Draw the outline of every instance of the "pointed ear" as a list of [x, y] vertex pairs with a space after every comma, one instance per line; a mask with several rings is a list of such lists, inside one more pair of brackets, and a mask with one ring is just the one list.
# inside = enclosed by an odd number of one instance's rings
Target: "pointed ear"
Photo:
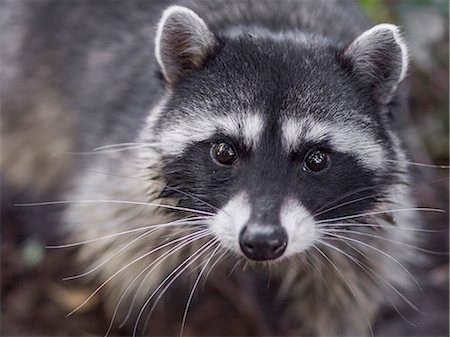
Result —
[[205, 23], [196, 13], [189, 9], [181, 6], [171, 6], [165, 10], [158, 25], [155, 44], [155, 51], [156, 57], [166, 81], [170, 84], [174, 84], [185, 74], [191, 70], [200, 66], [209, 52], [214, 47], [216, 39]]
[[391, 24], [379, 24], [371, 29], [367, 30], [354, 40], [344, 51], [344, 58], [350, 62], [355, 73], [361, 80], [369, 85], [372, 89], [376, 99], [383, 104], [389, 103], [399, 84], [404, 78], [406, 74], [408, 66], [408, 53], [406, 45], [402, 38], [398, 27]]

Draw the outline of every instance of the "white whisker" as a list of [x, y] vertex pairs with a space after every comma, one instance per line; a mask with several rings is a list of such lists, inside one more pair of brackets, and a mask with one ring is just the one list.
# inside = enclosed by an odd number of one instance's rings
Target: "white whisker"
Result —
[[188, 313], [189, 308], [194, 294], [199, 282], [209, 263], [220, 247], [220, 245], [217, 245], [216, 249], [212, 252], [210, 256], [206, 261], [203, 267], [199, 273], [193, 285], [192, 289], [190, 293], [185, 307], [181, 324], [180, 333], [179, 337], [182, 337]]
[[416, 232], [437, 233], [441, 233], [444, 231], [440, 230], [432, 230], [419, 228], [407, 227], [402, 227], [394, 225], [383, 225], [379, 224], [361, 223], [332, 223], [328, 224], [326, 223], [322, 223], [316, 227], [320, 228], [324, 228], [343, 227], [347, 227], [376, 228], [385, 228], [410, 231]]
[[134, 146], [130, 146], [119, 148], [113, 149], [109, 149], [101, 150], [97, 148], [90, 151], [64, 151], [63, 154], [78, 156], [89, 156], [113, 153], [122, 152], [133, 150], [137, 150], [145, 147], [136, 145]]
[[[223, 253], [219, 256], [218, 257], [211, 266], [210, 268], [206, 274], [204, 278], [204, 283], [207, 280], [210, 274], [216, 265], [225, 257], [228, 252], [227, 249], [222, 247], [221, 250], [223, 250]], [[220, 248], [220, 245], [219, 246]]]
[[121, 204], [125, 204], [144, 206], [157, 207], [187, 212], [203, 214], [204, 215], [215, 215], [214, 213], [198, 210], [182, 207], [154, 203], [140, 202], [135, 201], [117, 200], [100, 199], [96, 200], [64, 200], [44, 202], [15, 204], [14, 206], [19, 207], [41, 206], [56, 205], [70, 204], [77, 203], [104, 203]]
[[415, 211], [436, 212], [442, 213], [446, 213], [444, 210], [435, 208], [414, 207], [412, 208], [408, 208], [394, 209], [382, 211], [377, 211], [364, 213], [334, 218], [317, 221], [317, 223], [321, 223], [333, 221], [343, 220], [361, 217], [373, 215], [391, 213], [400, 212]]
[[416, 166], [430, 168], [449, 169], [450, 167], [450, 166], [446, 165], [438, 165], [428, 164], [416, 162], [400, 160], [394, 160], [386, 159], [382, 161], [390, 162], [401, 163], [406, 164], [412, 166]]
[[[66, 277], [62, 280], [71, 280], [80, 278], [90, 274], [104, 265], [109, 261], [119, 254], [134, 243], [139, 240], [146, 236], [150, 235], [156, 231], [166, 227], [167, 226], [159, 226], [156, 228], [154, 228], [140, 235], [139, 236], [123, 246], [115, 252], [102, 261], [101, 263], [97, 265], [93, 268], [81, 274], [76, 275], [72, 276]], [[193, 225], [199, 223], [197, 222], [190, 222], [189, 225]], [[190, 230], [195, 230], [191, 226]], [[187, 224], [184, 221], [183, 225]]]
[[[168, 189], [173, 190], [200, 202], [216, 210], [220, 210], [219, 208], [194, 195], [177, 188], [164, 184], [164, 187]], [[104, 172], [95, 170], [89, 170], [89, 172], [91, 172], [105, 175], [123, 178], [141, 181], [146, 182], [150, 181], [149, 180], [136, 177], [121, 175], [108, 172]], [[158, 183], [158, 181], [152, 181], [152, 183]]]
[[106, 150], [94, 149], [89, 153], [94, 154], [104, 154], [122, 152], [132, 150], [142, 149], [145, 146], [127, 146], [129, 147], [125, 147], [119, 148]]
[[[164, 260], [174, 253], [184, 248], [193, 242], [209, 236], [212, 233], [208, 229], [204, 229], [204, 230], [197, 232], [198, 236], [194, 236], [189, 239], [182, 242], [174, 248], [172, 248], [167, 252], [156, 259], [157, 263], [154, 266], [145, 276], [141, 281], [139, 285], [135, 291], [132, 302], [130, 306], [130, 310], [120, 325], [121, 328], [125, 324], [129, 317], [132, 309], [137, 301], [137, 297], [141, 288], [145, 282], [147, 278], [151, 275], [152, 271], [156, 269], [156, 267], [160, 265]], [[148, 265], [144, 270], [148, 269]], [[184, 239], [187, 237], [181, 237]], [[176, 240], [179, 241], [181, 240]]]
[[107, 149], [125, 147], [134, 146], [149, 147], [153, 146], [158, 143], [140, 143], [132, 142], [129, 142], [125, 143], [121, 143], [105, 145], [93, 148], [92, 151], [97, 151]]
[[395, 240], [374, 234], [370, 233], [366, 233], [362, 232], [343, 229], [327, 229], [325, 230], [327, 231], [322, 233], [327, 233], [329, 234], [334, 232], [341, 233], [349, 233], [357, 235], [363, 236], [380, 239], [383, 240], [394, 243], [399, 245], [418, 250], [423, 252], [440, 255], [447, 255], [448, 253], [439, 252], [431, 251], [426, 249], [411, 245], [401, 241]]
[[[181, 241], [175, 247], [171, 247], [168, 251], [161, 255], [153, 261], [140, 272], [130, 283], [124, 291], [119, 299], [112, 316], [107, 332], [105, 333], [105, 337], [107, 337], [111, 330], [120, 305], [128, 292], [131, 288], [134, 283], [151, 267], [146, 276], [142, 281], [146, 279], [147, 275], [149, 275], [165, 260], [173, 254], [183, 248], [187, 245], [195, 241], [205, 237], [209, 235], [209, 233], [206, 229], [198, 232], [192, 233], [182, 238], [184, 240], [176, 240]], [[128, 319], [131, 314], [131, 310], [134, 306], [139, 290], [142, 284], [142, 282], [137, 289], [131, 305], [130, 309], [120, 325], [119, 326], [121, 329]]]
[[[320, 243], [326, 246], [339, 252], [348, 258], [356, 264], [363, 270], [367, 273], [367, 275], [373, 279], [377, 283], [378, 283], [373, 276], [367, 270], [367, 269], [384, 282], [395, 292], [412, 308], [416, 311], [421, 311], [411, 301], [388, 281], [378, 273], [366, 264], [348, 253], [339, 248], [332, 245], [322, 240], [319, 240]], [[398, 310], [391, 299], [387, 295], [386, 297], [391, 303], [398, 313], [404, 317], [408, 322], [413, 324], [403, 316]], [[344, 242], [346, 241], [341, 241]]]
[[176, 191], [177, 192], [200, 202], [203, 204], [208, 206], [216, 210], [220, 210], [221, 209], [211, 204], [196, 196], [187, 192], [183, 191], [180, 189], [166, 185], [165, 188]]
[[352, 196], [358, 193], [364, 192], [365, 191], [369, 191], [378, 187], [377, 185], [373, 185], [371, 186], [367, 186], [362, 188], [358, 188], [342, 195], [341, 195], [338, 197], [327, 203], [314, 212], [316, 212], [315, 216], [318, 212], [321, 212], [327, 208], [328, 207], [339, 201]]
[[153, 310], [161, 297], [174, 281], [201, 256], [213, 245], [219, 240], [214, 238], [207, 243], [202, 247], [187, 258], [174, 269], [160, 284], [152, 293], [147, 299], [140, 310], [135, 323], [133, 330], [133, 337], [137, 336], [136, 335], [139, 322], [146, 308], [152, 299], [155, 295], [174, 274], [176, 275], [168, 283], [161, 292], [161, 293], [155, 300], [155, 302], [150, 310], [149, 317], [151, 316]]
[[347, 286], [347, 287], [350, 291], [354, 297], [361, 309], [364, 315], [370, 330], [371, 336], [372, 337], [374, 337], [372, 326], [370, 322], [370, 320], [366, 311], [362, 305], [360, 300], [359, 298], [352, 287], [351, 287], [349, 283], [337, 266], [331, 260], [326, 254], [315, 245], [312, 246], [331, 264], [336, 271]]
[[356, 202], [361, 201], [372, 198], [373, 198], [379, 195], [377, 194], [373, 194], [371, 195], [362, 197], [346, 202], [339, 204], [330, 208], [328, 208], [312, 215], [312, 217], [316, 217], [322, 214], [327, 213], [338, 208], [351, 204]]
[[159, 228], [173, 226], [183, 226], [187, 225], [200, 224], [204, 222], [197, 220], [206, 220], [210, 217], [191, 217], [189, 218], [185, 218], [162, 224], [158, 224], [141, 227], [128, 230], [117, 233], [115, 233], [100, 237], [77, 242], [59, 245], [48, 245], [44, 248], [51, 249], [56, 249], [69, 248], [99, 241], [114, 238], [118, 236], [129, 234], [137, 232], [143, 231], [154, 228]]
[[418, 282], [406, 267], [397, 260], [387, 253], [380, 249], [369, 244], [365, 242], [348, 237], [340, 235], [333, 233], [325, 233], [331, 236], [345, 240], [347, 240], [357, 243], [355, 244], [360, 244], [367, 247], [372, 249], [387, 257], [401, 267], [414, 282], [418, 288], [422, 291], [423, 291], [419, 283]]
[[232, 273], [233, 273], [240, 263], [242, 263], [243, 260], [239, 260], [241, 259], [237, 260], [236, 262], [228, 274], [229, 278], [230, 277]]
[[155, 248], [135, 259], [120, 269], [107, 279], [98, 286], [95, 291], [93, 291], [89, 297], [82, 303], [76, 308], [70, 312], [67, 316], [70, 316], [77, 311], [82, 307], [111, 280], [119, 274], [124, 270], [128, 268], [132, 265], [152, 254], [172, 244], [177, 241], [174, 240], [166, 243]]

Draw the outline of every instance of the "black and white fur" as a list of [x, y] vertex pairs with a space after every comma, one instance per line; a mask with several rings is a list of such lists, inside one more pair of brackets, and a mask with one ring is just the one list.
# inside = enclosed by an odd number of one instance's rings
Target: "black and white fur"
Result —
[[[284, 304], [280, 325], [304, 335], [368, 335], [381, 305], [407, 299], [404, 294], [414, 282], [406, 267], [418, 258], [411, 246], [416, 242], [414, 232], [417, 222], [409, 192], [405, 155], [396, 132], [395, 119], [401, 105], [399, 87], [407, 74], [408, 52], [397, 26], [383, 24], [370, 28], [352, 2], [314, 1], [285, 1], [232, 2], [194, 1], [169, 7], [164, 11], [155, 31], [149, 12], [152, 5], [115, 5], [104, 14], [101, 5], [96, 6], [78, 35], [70, 33], [75, 20], [64, 24], [67, 35], [54, 36], [53, 49], [70, 44], [66, 38], [82, 38], [96, 18], [106, 16], [104, 25], [88, 39], [90, 47], [81, 55], [70, 54], [71, 48], [64, 49], [63, 61], [70, 62], [72, 69], [56, 69], [56, 76], [62, 84], [61, 95], [65, 108], [93, 118], [93, 123], [75, 121], [76, 145], [80, 146], [80, 137], [84, 134], [98, 145], [132, 142], [134, 148], [91, 157], [79, 165], [66, 199], [71, 201], [63, 217], [69, 242], [111, 237], [80, 246], [79, 260], [90, 268], [106, 292], [110, 312], [125, 315], [131, 304], [139, 317], [150, 295], [190, 256], [193, 264], [176, 280], [190, 291], [190, 270], [201, 270], [224, 251], [223, 265], [234, 258], [249, 262], [240, 248], [239, 237], [244, 227], [283, 228], [287, 236], [287, 245], [283, 255], [271, 261], [251, 262], [252, 267], [264, 273], [269, 271], [279, 285], [277, 299]], [[211, 147], [221, 140], [233, 144], [238, 154], [237, 164], [229, 167], [218, 165], [211, 156]], [[304, 157], [314, 148], [324, 149], [329, 155], [329, 168], [319, 173], [304, 171]], [[117, 25], [106, 15], [111, 11], [121, 12], [121, 6], [134, 14]], [[189, 243], [172, 253], [170, 240]], [[191, 216], [202, 217], [179, 226], [175, 221]], [[158, 229], [148, 233], [138, 229], [161, 224]], [[84, 9], [76, 8], [71, 18], [81, 17]], [[67, 4], [52, 10], [55, 17]], [[137, 230], [126, 236], [114, 233]], [[201, 233], [183, 239], [184, 234]], [[154, 75], [158, 68], [163, 78]]]

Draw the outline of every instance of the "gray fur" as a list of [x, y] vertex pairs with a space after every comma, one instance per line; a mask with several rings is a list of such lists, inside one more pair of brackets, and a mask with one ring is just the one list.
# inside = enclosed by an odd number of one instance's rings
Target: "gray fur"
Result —
[[[383, 101], [384, 103], [388, 103], [392, 97], [398, 85], [404, 78], [406, 74], [408, 66], [408, 52], [405, 44], [401, 38], [398, 27], [387, 24], [381, 24], [364, 33], [348, 46], [345, 52], [345, 56], [352, 60], [358, 73], [364, 78], [377, 82], [379, 87], [378, 92], [378, 99]], [[383, 60], [382, 70], [378, 64], [376, 58], [382, 56]]]
[[[262, 116], [265, 106], [255, 104], [253, 94], [261, 84], [255, 78], [243, 91], [241, 83], [235, 83], [237, 89], [231, 93], [226, 83], [206, 98], [191, 101], [188, 106], [179, 106], [176, 118], [165, 115], [172, 92], [153, 79], [159, 66], [153, 52], [158, 18], [165, 3], [127, 2], [108, 7], [85, 3], [74, 5], [64, 1], [49, 13], [57, 22], [34, 41], [33, 29], [43, 28], [40, 20], [55, 3], [43, 2], [19, 11], [38, 13], [26, 34], [17, 29], [16, 34], [25, 34], [24, 43], [18, 50], [10, 49], [6, 60], [15, 70], [7, 74], [0, 94], [6, 98], [8, 117], [2, 131], [9, 152], [2, 163], [10, 184], [21, 187], [41, 176], [44, 187], [58, 184], [65, 175], [69, 176], [65, 181], [64, 198], [72, 200], [121, 200], [176, 205], [178, 200], [159, 198], [166, 183], [161, 176], [161, 166], [195, 141], [202, 140], [205, 125], [213, 130], [220, 129], [214, 123], [224, 116], [241, 118], [246, 106], [257, 106], [251, 113]], [[398, 264], [409, 266], [418, 258], [406, 245], [415, 245], [415, 235], [401, 228], [418, 226], [416, 213], [397, 213], [395, 220], [373, 216], [374, 223], [394, 227], [375, 233], [387, 239], [400, 241], [403, 245], [354, 235], [376, 249], [358, 245], [363, 255], [357, 258], [379, 274], [386, 282], [373, 279], [352, 261], [329, 247], [321, 246], [322, 251], [335, 263], [340, 273], [317, 251], [310, 249], [308, 258], [295, 256], [271, 265], [272, 277], [281, 284], [277, 299], [285, 304], [280, 325], [297, 335], [339, 335], [354, 336], [367, 335], [380, 307], [398, 295], [394, 289], [408, 290], [413, 283], [410, 276]], [[314, 42], [332, 41], [347, 46], [369, 27], [353, 2], [315, 1], [287, 1], [274, 1], [181, 1], [205, 21], [208, 31], [200, 21], [180, 21], [188, 26], [189, 42], [195, 45], [191, 67], [199, 67], [206, 52], [215, 44], [211, 34], [220, 30], [233, 39], [242, 34], [233, 28], [239, 22], [257, 40], [293, 39], [296, 31], [313, 31], [321, 35]], [[400, 161], [405, 160], [399, 139], [391, 129], [385, 131], [388, 142], [373, 142], [379, 135], [361, 126], [376, 123], [370, 116], [352, 112], [353, 107], [330, 105], [327, 112], [321, 106], [333, 98], [327, 94], [331, 87], [310, 89], [324, 96], [294, 97], [296, 92], [287, 92], [287, 98], [294, 103], [280, 113], [280, 125], [296, 111], [307, 106], [306, 116], [317, 110], [315, 117], [319, 122], [334, 126], [337, 133], [354, 128], [361, 137], [368, 136], [351, 151], [371, 160], [363, 162], [370, 169], [390, 170], [380, 159], [385, 156]], [[180, 214], [153, 207], [124, 204], [73, 203], [63, 214], [63, 232], [71, 242], [87, 240], [147, 225], [166, 223], [180, 218]], [[135, 292], [139, 290], [135, 308], [139, 309], [147, 297], [180, 262], [203, 245], [206, 239], [182, 250], [159, 264], [141, 287], [135, 282], [119, 311], [123, 318]], [[167, 235], [180, 236], [176, 227], [160, 230], [138, 241], [91, 275], [99, 283], [108, 279], [129, 262], [158, 245]], [[142, 233], [138, 232], [81, 246], [78, 261], [89, 270]], [[162, 251], [137, 262], [109, 281], [104, 289], [109, 314], [113, 312], [121, 295], [141, 271], [161, 255]], [[49, 151], [85, 151], [97, 146], [122, 142], [138, 142], [145, 145], [132, 150], [79, 158], [73, 162], [51, 162]], [[398, 182], [391, 186], [385, 209], [412, 207], [405, 166], [399, 165]], [[179, 67], [169, 44], [163, 44], [159, 62], [167, 83], [174, 84], [186, 69]], [[48, 113], [31, 128], [15, 124], [22, 119], [28, 103], [33, 107], [31, 114]], [[274, 17], [284, 24], [278, 32], [268, 33], [264, 26], [269, 26]], [[29, 154], [31, 159], [25, 164], [12, 155], [18, 152]], [[24, 98], [22, 114], [13, 117], [13, 107]], [[363, 61], [357, 49], [349, 48], [347, 56]], [[337, 242], [336, 247], [349, 254], [355, 252], [347, 245]], [[217, 97], [228, 96], [230, 104], [223, 108]], [[308, 32], [298, 37], [299, 45], [308, 40]], [[29, 76], [40, 81], [39, 92], [33, 82], [28, 82]], [[185, 286], [190, 279], [186, 272], [179, 282]], [[169, 21], [167, 40], [171, 41], [173, 32]], [[20, 64], [13, 64], [15, 54], [21, 55]], [[49, 146], [57, 142], [62, 149], [53, 150]], [[395, 74], [395, 86], [400, 82], [400, 74]], [[17, 170], [25, 166], [28, 171], [22, 174]], [[29, 87], [34, 95], [24, 95]], [[227, 268], [218, 268], [216, 273], [225, 272]], [[366, 234], [373, 234], [372, 230], [365, 228]], [[200, 39], [192, 39], [200, 31]], [[267, 269], [256, 266], [264, 274]], [[248, 147], [257, 146], [249, 141]], [[261, 126], [268, 122], [262, 118]], [[125, 17], [120, 13], [132, 13]]]

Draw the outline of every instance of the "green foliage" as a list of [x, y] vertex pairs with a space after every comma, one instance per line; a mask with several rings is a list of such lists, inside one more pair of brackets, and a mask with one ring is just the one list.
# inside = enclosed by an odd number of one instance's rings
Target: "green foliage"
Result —
[[376, 23], [385, 22], [395, 22], [396, 14], [399, 10], [418, 9], [425, 7], [431, 7], [438, 11], [442, 16], [449, 16], [449, 0], [397, 0], [393, 1], [385, 0], [359, 0], [357, 1], [364, 12], [372, 22]]
[[392, 22], [393, 20], [391, 11], [384, 1], [378, 0], [358, 0], [360, 6], [364, 12], [372, 22], [376, 23], [385, 22]]

